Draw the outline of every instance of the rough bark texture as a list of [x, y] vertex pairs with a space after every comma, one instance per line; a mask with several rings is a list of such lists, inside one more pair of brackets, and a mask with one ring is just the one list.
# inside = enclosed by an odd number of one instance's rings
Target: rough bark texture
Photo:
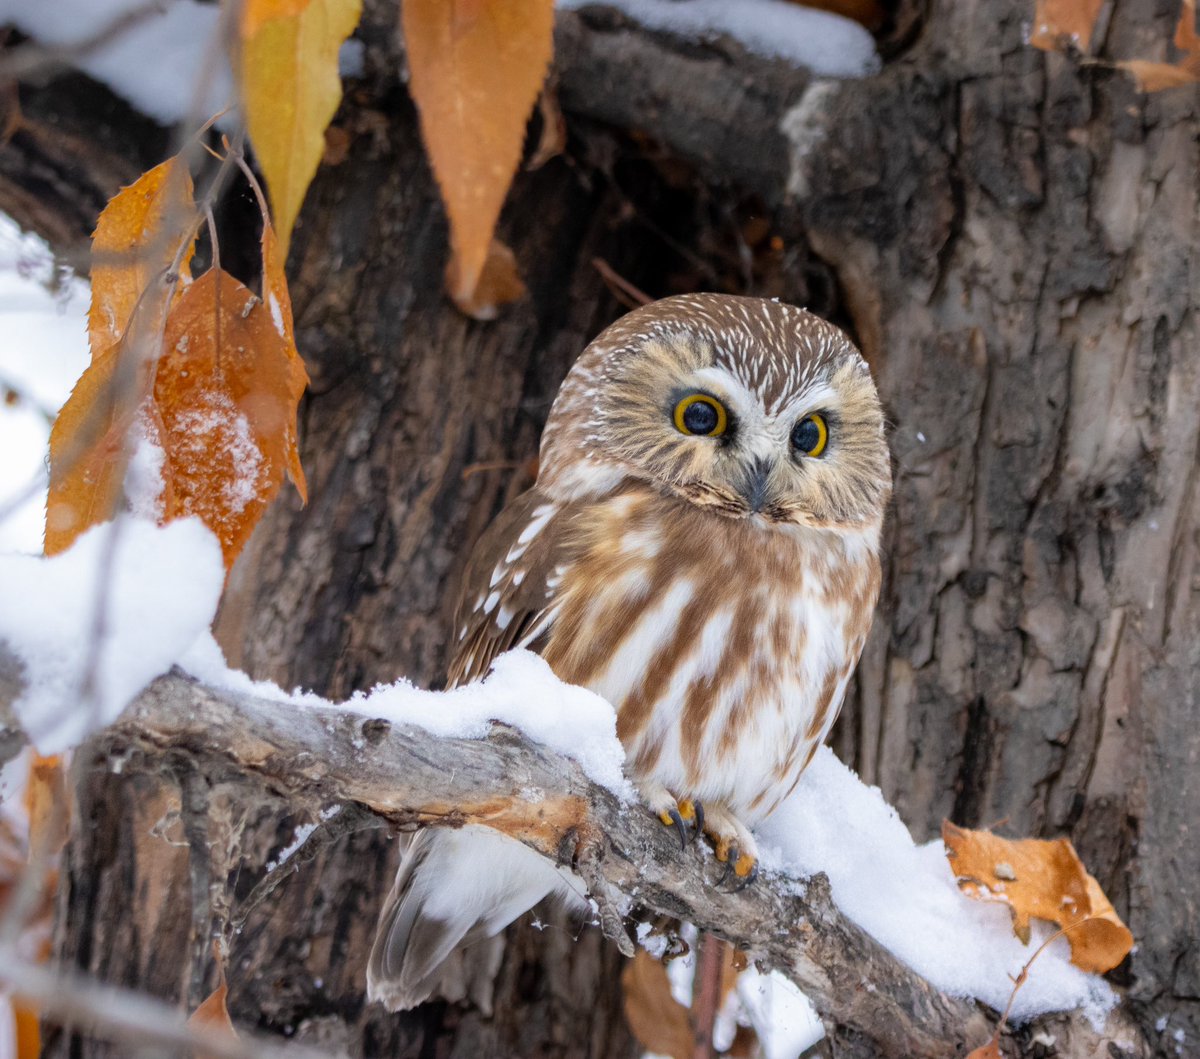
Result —
[[[1200, 431], [1197, 96], [1194, 88], [1141, 97], [1121, 74], [1025, 46], [1031, 1], [948, 0], [935, 4], [915, 45], [873, 79], [832, 85], [754, 58], [727, 42], [680, 45], [600, 10], [560, 18], [558, 76], [573, 138], [568, 156], [518, 180], [502, 226], [530, 281], [531, 298], [491, 326], [465, 322], [440, 297], [445, 230], [398, 70], [390, 4], [367, 5], [367, 73], [338, 120], [354, 136], [347, 160], [317, 176], [291, 258], [300, 341], [315, 382], [302, 423], [311, 505], [277, 504], [239, 567], [221, 627], [233, 661], [256, 673], [338, 694], [401, 674], [432, 682], [441, 672], [456, 580], [467, 549], [506, 497], [523, 487], [541, 423], [567, 364], [618, 308], [589, 263], [597, 255], [654, 296], [683, 288], [744, 290], [804, 303], [851, 327], [871, 360], [892, 418], [897, 487], [884, 603], [837, 738], [842, 755], [883, 788], [918, 836], [933, 836], [942, 816], [1019, 833], [1069, 834], [1138, 937], [1138, 951], [1118, 973], [1149, 1046], [1165, 1057], [1188, 1053], [1200, 1038], [1200, 643], [1199, 498], [1194, 487]], [[362, 964], [391, 868], [386, 837], [363, 831], [322, 854], [247, 922], [230, 968], [235, 1017], [368, 1055], [632, 1055], [613, 979], [619, 962], [594, 931], [572, 946], [561, 932], [516, 931], [505, 951], [493, 1017], [445, 1005], [391, 1018], [362, 1007]], [[80, 775], [81, 832], [70, 847], [58, 951], [83, 969], [194, 1002], [210, 982], [186, 896], [192, 883], [183, 847], [140, 839], [197, 793], [196, 782], [94, 768]], [[127, 121], [88, 125], [68, 105], [88, 92], [76, 78], [22, 100], [27, 118], [0, 163], [0, 205], [65, 245], [87, 232], [87, 212], [162, 145]], [[1162, 57], [1179, 9], [1169, 0], [1116, 0], [1092, 49], [1101, 57]], [[240, 825], [243, 861], [229, 877], [241, 894], [292, 824], [266, 810]], [[784, 238], [777, 254], [743, 252], [756, 213]], [[873, 1055], [848, 1029], [833, 1027], [836, 1055]], [[519, 469], [462, 475], [471, 463], [514, 460]]]

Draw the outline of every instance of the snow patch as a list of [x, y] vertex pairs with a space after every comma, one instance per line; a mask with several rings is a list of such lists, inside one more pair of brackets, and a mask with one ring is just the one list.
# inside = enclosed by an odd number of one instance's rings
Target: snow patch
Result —
[[130, 517], [88, 529], [68, 551], [50, 558], [0, 554], [0, 638], [23, 662], [26, 688], [13, 705], [18, 720], [41, 754], [59, 753], [79, 743], [90, 732], [110, 723], [151, 680], [168, 670], [210, 624], [225, 580], [221, 551], [216, 539], [198, 519], [182, 519], [161, 528]]
[[[968, 899], [960, 892], [940, 840], [917, 846], [895, 810], [886, 802], [878, 788], [866, 785], [826, 747], [821, 747], [793, 794], [757, 831], [764, 865], [808, 877], [824, 871], [839, 909], [911, 968], [949, 995], [978, 998], [1000, 1011], [1007, 1005], [1013, 978], [1053, 929], [1036, 921], [1031, 942], [1025, 947], [1013, 933], [1007, 907]], [[1068, 940], [1060, 938], [1041, 954], [1016, 999], [1011, 1017], [1018, 1023], [1046, 1012], [1079, 1009], [1097, 1026], [1117, 1001], [1106, 981], [1070, 965]]]
[[738, 976], [736, 989], [741, 1008], [760, 1041], [764, 1059], [795, 1059], [823, 1038], [825, 1033], [821, 1019], [806, 996], [788, 979], [777, 971], [763, 975], [751, 966]]
[[164, 450], [148, 436], [144, 420], [139, 420], [135, 434], [135, 445], [127, 468], [123, 485], [125, 498], [130, 512], [136, 517], [153, 522], [159, 521], [165, 513], [163, 468], [167, 457]]
[[0, 214], [0, 311], [5, 325], [0, 330], [0, 390], [16, 393], [16, 404], [0, 401], [0, 528], [0, 552], [16, 551], [34, 554], [41, 552], [47, 480], [46, 459], [51, 417], [69, 396], [71, 387], [87, 365], [89, 357], [86, 334], [89, 286], [58, 265], [45, 242], [24, 232], [9, 218]]
[[[161, 0], [160, 4], [139, 0], [0, 0], [0, 25], [11, 24], [43, 45], [67, 50], [70, 62], [89, 76], [104, 83], [142, 113], [167, 126], [187, 118], [204, 120], [236, 102], [233, 78], [226, 53], [220, 42], [220, 7], [214, 3], [201, 3], [194, 0]], [[347, 40], [338, 56], [343, 77], [360, 77], [365, 64], [362, 43]], [[109, 37], [98, 46], [84, 47], [102, 35]]]
[[642, 0], [556, 0], [560, 10], [600, 6], [616, 8], [644, 27], [698, 40], [728, 34], [751, 51], [769, 57], [782, 59], [822, 77], [860, 78], [878, 70], [880, 65], [873, 37], [864, 27], [848, 18], [781, 0]]
[[233, 82], [228, 62], [217, 38], [220, 7], [188, 0], [174, 0], [156, 10], [142, 0], [11, 0], [0, 0], [0, 23], [10, 23], [43, 45], [72, 50], [130, 20], [100, 46], [88, 48], [73, 57], [73, 65], [95, 79], [104, 82], [141, 112], [165, 125], [191, 114], [203, 120], [230, 104], [234, 100]]
[[420, 689], [405, 680], [356, 693], [347, 701], [338, 705], [312, 693], [297, 691], [289, 694], [270, 682], [259, 682], [228, 668], [212, 635], [200, 638], [179, 664], [206, 685], [317, 709], [338, 709], [399, 725], [414, 725], [442, 738], [485, 739], [494, 721], [521, 729], [529, 738], [579, 763], [590, 779], [629, 801], [636, 795], [623, 773], [624, 751], [616, 736], [616, 713], [607, 701], [588, 690], [561, 682], [542, 658], [522, 649], [499, 656], [486, 680], [441, 692]]

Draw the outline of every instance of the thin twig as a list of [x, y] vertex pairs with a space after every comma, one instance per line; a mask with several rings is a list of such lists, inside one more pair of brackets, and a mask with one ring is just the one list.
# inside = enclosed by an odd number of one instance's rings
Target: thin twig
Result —
[[619, 274], [602, 258], [597, 257], [592, 259], [592, 264], [615, 297], [628, 308], [633, 309], [650, 303], [653, 299]]
[[77, 973], [57, 971], [26, 961], [13, 947], [0, 947], [0, 984], [8, 994], [36, 1005], [45, 1019], [83, 1027], [111, 1039], [136, 1047], [154, 1045], [186, 1048], [219, 1059], [329, 1059], [323, 1054], [292, 1042], [283, 1047], [239, 1028], [239, 1038], [232, 1038], [219, 1029], [188, 1024], [177, 1010], [149, 996], [110, 985], [100, 985]]

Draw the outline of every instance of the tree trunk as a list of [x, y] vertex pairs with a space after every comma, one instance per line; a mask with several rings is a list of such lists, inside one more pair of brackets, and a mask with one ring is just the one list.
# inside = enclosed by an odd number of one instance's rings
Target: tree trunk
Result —
[[[352, 137], [348, 157], [317, 175], [290, 258], [299, 341], [314, 382], [301, 422], [311, 504], [277, 503], [236, 569], [219, 626], [231, 662], [259, 675], [337, 695], [401, 676], [437, 683], [460, 569], [471, 544], [508, 497], [525, 487], [544, 415], [572, 358], [621, 309], [590, 262], [598, 256], [652, 296], [703, 288], [781, 296], [826, 314], [853, 331], [872, 364], [891, 417], [897, 484], [884, 603], [835, 740], [841, 754], [891, 799], [918, 837], [933, 837], [943, 817], [1012, 834], [1069, 835], [1134, 932], [1139, 948], [1119, 971], [1148, 1040], [1165, 1056], [1188, 1053], [1200, 1036], [1200, 848], [1187, 839], [1200, 831], [1200, 571], [1195, 571], [1200, 499], [1193, 488], [1200, 431], [1200, 366], [1197, 362], [1197, 92], [1141, 96], [1123, 75], [1025, 45], [1032, 0], [945, 0], [930, 10], [916, 44], [872, 79], [834, 84], [749, 56], [726, 40], [695, 47], [643, 32], [611, 11], [559, 15], [558, 76], [572, 136], [567, 156], [518, 178], [501, 226], [528, 279], [531, 296], [491, 325], [466, 322], [441, 296], [446, 230], [398, 70], [391, 5], [367, 5], [367, 73], [336, 121]], [[389, 837], [367, 830], [328, 849], [252, 914], [233, 946], [229, 988], [234, 1019], [359, 1055], [636, 1055], [621, 1016], [617, 957], [592, 930], [573, 943], [565, 929], [515, 928], [501, 954], [492, 1015], [457, 1003], [392, 1017], [363, 1004], [365, 954], [394, 863]], [[211, 788], [180, 761], [152, 774], [85, 769], [79, 777], [81, 829], [67, 850], [57, 954], [91, 973], [194, 1005], [213, 984], [209, 933], [293, 835], [290, 819], [244, 817], [234, 787]], [[27, 122], [0, 163], [0, 204], [66, 245], [88, 228], [87, 213], [129, 176], [130, 137], [150, 156], [162, 143], [131, 124], [64, 121], [63, 103], [96, 91], [73, 78], [22, 101]], [[1105, 57], [1161, 58], [1179, 12], [1175, 2], [1120, 0], [1092, 50]], [[51, 1054], [105, 1054], [104, 1045], [60, 1034]], [[215, 851], [208, 865], [189, 863], [187, 843], [205, 832]], [[868, 1055], [834, 1025], [833, 1055]]]

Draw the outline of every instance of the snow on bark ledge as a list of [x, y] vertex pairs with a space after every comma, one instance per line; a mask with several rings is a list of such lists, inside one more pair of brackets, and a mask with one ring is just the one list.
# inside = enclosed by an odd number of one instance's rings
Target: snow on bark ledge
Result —
[[807, 68], [820, 77], [857, 78], [876, 72], [880, 65], [873, 37], [864, 27], [848, 18], [785, 0], [597, 0], [556, 0], [559, 8], [611, 7], [620, 10], [641, 26], [697, 41], [725, 34], [755, 53]]

